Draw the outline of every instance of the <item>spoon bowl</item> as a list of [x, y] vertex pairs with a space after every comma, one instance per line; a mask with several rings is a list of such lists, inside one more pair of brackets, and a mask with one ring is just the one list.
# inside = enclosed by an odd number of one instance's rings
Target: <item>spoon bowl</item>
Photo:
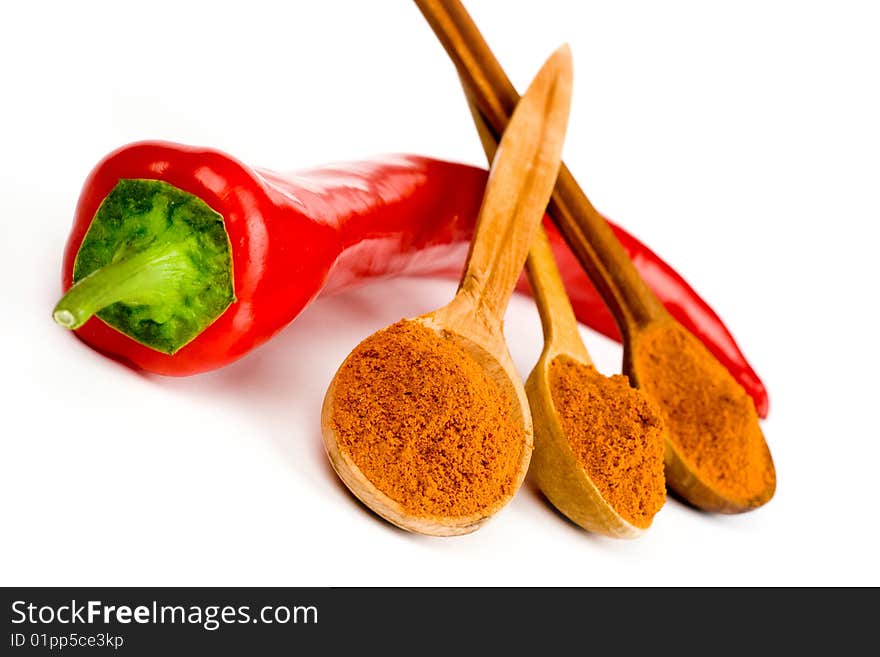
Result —
[[[537, 430], [531, 468], [536, 482], [543, 493], [556, 508], [576, 524], [591, 532], [618, 538], [638, 538], [646, 530], [634, 525], [621, 516], [602, 494], [587, 472], [578, 461], [573, 451], [552, 398], [549, 367], [555, 356], [544, 352], [526, 382], [526, 390], [533, 418]], [[589, 362], [577, 361], [589, 366]]]
[[[635, 385], [649, 393], [666, 411], [670, 433], [666, 448], [666, 476], [669, 486], [677, 495], [697, 508], [718, 513], [742, 513], [764, 505], [774, 496], [776, 485], [775, 467], [760, 426], [754, 403], [723, 365], [715, 359], [700, 341], [671, 317], [659, 311], [650, 321], [632, 325], [624, 344], [624, 371]], [[713, 440], [713, 450], [687, 449], [693, 442]], [[708, 454], [700, 464], [694, 457], [704, 452]], [[701, 422], [693, 421], [692, 414], [701, 411]]]
[[[470, 325], [474, 315], [457, 296], [454, 302], [431, 313], [410, 320], [434, 332], [437, 336], [458, 346], [482, 368], [508, 402], [506, 411], [514, 424], [523, 429], [517, 467], [509, 493], [475, 513], [461, 516], [425, 515], [413, 515], [401, 504], [384, 493], [365, 475], [346, 451], [340, 448], [339, 439], [332, 420], [338, 373], [329, 386], [322, 409], [322, 437], [331, 465], [352, 493], [376, 513], [393, 524], [408, 531], [435, 536], [454, 536], [473, 532], [508, 503], [521, 485], [529, 468], [533, 445], [532, 421], [527, 401], [502, 335], [493, 331], [482, 333], [480, 325]], [[475, 329], [472, 333], [467, 327]]]

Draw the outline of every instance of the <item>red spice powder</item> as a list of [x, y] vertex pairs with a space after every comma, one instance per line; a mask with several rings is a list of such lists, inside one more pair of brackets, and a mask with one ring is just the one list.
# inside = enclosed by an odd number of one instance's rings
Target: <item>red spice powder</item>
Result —
[[511, 400], [464, 349], [417, 322], [403, 320], [365, 339], [349, 356], [338, 373], [331, 418], [340, 449], [346, 452], [371, 483], [411, 514], [419, 516], [466, 516], [488, 509], [512, 494], [523, 451], [523, 430], [509, 415]]
[[631, 387], [627, 378], [621, 375], [606, 377], [593, 368], [561, 355], [550, 363], [550, 386], [554, 407], [576, 458], [605, 499], [619, 515], [636, 527], [647, 528], [665, 501], [664, 458], [664, 425], [658, 408], [645, 394]]
[[753, 400], [727, 371], [702, 344], [682, 327], [664, 324], [647, 330], [636, 341], [633, 356], [633, 366], [640, 385], [658, 404], [667, 423], [670, 439], [678, 452], [711, 487], [726, 497], [748, 506], [758, 506], [771, 498], [775, 489], [775, 469], [760, 427]]

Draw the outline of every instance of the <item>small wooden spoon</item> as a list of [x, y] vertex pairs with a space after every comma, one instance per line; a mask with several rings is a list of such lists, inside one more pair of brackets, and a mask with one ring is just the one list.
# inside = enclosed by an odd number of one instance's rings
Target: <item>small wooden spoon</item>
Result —
[[605, 498], [584, 467], [577, 459], [562, 424], [552, 395], [550, 365], [557, 357], [567, 357], [585, 366], [593, 366], [592, 360], [577, 330], [577, 321], [558, 271], [546, 234], [541, 230], [534, 240], [528, 259], [529, 280], [540, 312], [545, 338], [544, 349], [525, 385], [535, 428], [535, 447], [531, 468], [537, 484], [553, 505], [574, 522], [589, 531], [617, 538], [636, 538], [643, 534], [645, 529], [635, 526], [619, 514]]
[[505, 343], [502, 326], [503, 316], [526, 259], [530, 243], [541, 220], [558, 172], [571, 97], [572, 72], [571, 53], [566, 45], [550, 57], [538, 73], [514, 112], [493, 163], [463, 279], [455, 296], [448, 305], [414, 320], [461, 347], [482, 366], [511, 402], [509, 411], [516, 427], [522, 427], [522, 450], [515, 482], [509, 496], [474, 514], [462, 517], [414, 516], [376, 487], [364, 474], [340, 445], [334, 426], [333, 413], [338, 373], [329, 386], [322, 410], [323, 440], [331, 463], [342, 480], [357, 497], [378, 514], [399, 527], [419, 533], [441, 536], [465, 534], [473, 531], [508, 502], [521, 484], [529, 465], [533, 444], [531, 416], [524, 390]]
[[[607, 304], [621, 331], [624, 347], [623, 370], [637, 387], [650, 391], [657, 383], [657, 374], [644, 366], [655, 344], [678, 350], [680, 369], [692, 371], [694, 381], [711, 380], [720, 384], [700, 392], [713, 398], [702, 400], [702, 406], [713, 408], [707, 415], [728, 415], [729, 425], [738, 427], [738, 437], [745, 446], [742, 456], [757, 475], [748, 485], [749, 491], [744, 496], [727, 492], [682, 448], [683, 436], [671, 426], [666, 451], [666, 476], [668, 485], [685, 500], [704, 510], [728, 513], [748, 511], [764, 504], [772, 498], [776, 484], [774, 464], [760, 429], [754, 406], [747, 400], [731, 405], [731, 397], [723, 392], [740, 388], [735, 380], [698, 340], [672, 318], [642, 279], [605, 220], [594, 208], [569, 171], [563, 163], [548, 209], [557, 226]], [[501, 134], [518, 99], [517, 92], [471, 18], [458, 0], [414, 0], [455, 65], [468, 94], [494, 136]], [[673, 419], [680, 410], [664, 404], [658, 399], [669, 417]], [[732, 470], [733, 478], [745, 477], [745, 473]], [[716, 450], [714, 457], [726, 458]]]

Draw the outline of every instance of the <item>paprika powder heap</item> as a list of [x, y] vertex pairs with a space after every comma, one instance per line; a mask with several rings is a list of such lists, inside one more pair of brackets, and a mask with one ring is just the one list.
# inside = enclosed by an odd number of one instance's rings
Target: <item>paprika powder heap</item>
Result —
[[753, 400], [705, 348], [701, 343], [677, 324], [673, 331], [665, 324], [646, 329], [636, 343], [632, 357], [639, 376], [639, 385], [658, 403], [669, 429], [670, 439], [678, 454], [715, 492], [745, 508], [754, 508], [767, 502], [775, 493], [776, 477], [772, 459], [760, 429]]
[[331, 417], [339, 446], [377, 489], [402, 506], [408, 514], [423, 517], [440, 516], [447, 517], [466, 516], [491, 510], [512, 495], [523, 454], [523, 429], [515, 424], [507, 411], [512, 401], [463, 348], [414, 321], [402, 320], [364, 340], [346, 359], [337, 374]]
[[558, 356], [550, 364], [550, 388], [555, 410], [576, 459], [604, 498], [624, 520], [639, 528], [648, 528], [665, 501], [664, 454], [665, 431], [659, 409], [646, 395], [630, 386], [628, 379], [621, 375], [606, 377], [592, 367], [565, 356]]

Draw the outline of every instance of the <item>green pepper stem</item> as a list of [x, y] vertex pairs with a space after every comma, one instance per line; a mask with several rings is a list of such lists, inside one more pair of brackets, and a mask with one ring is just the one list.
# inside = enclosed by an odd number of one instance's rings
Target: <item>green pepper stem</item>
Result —
[[147, 347], [170, 356], [195, 338], [234, 302], [231, 245], [223, 217], [200, 198], [162, 181], [149, 179], [120, 179], [99, 206], [77, 252], [72, 273], [73, 284], [53, 310], [54, 320], [63, 327], [76, 330], [95, 315], [109, 326]]
[[53, 312], [53, 318], [59, 324], [69, 329], [77, 329], [96, 313], [116, 302], [147, 303], [162, 293], [162, 289], [182, 274], [192, 274], [193, 267], [182, 250], [174, 243], [153, 244], [144, 250], [125, 255], [111, 263], [99, 268], [72, 286], [57, 304]]

